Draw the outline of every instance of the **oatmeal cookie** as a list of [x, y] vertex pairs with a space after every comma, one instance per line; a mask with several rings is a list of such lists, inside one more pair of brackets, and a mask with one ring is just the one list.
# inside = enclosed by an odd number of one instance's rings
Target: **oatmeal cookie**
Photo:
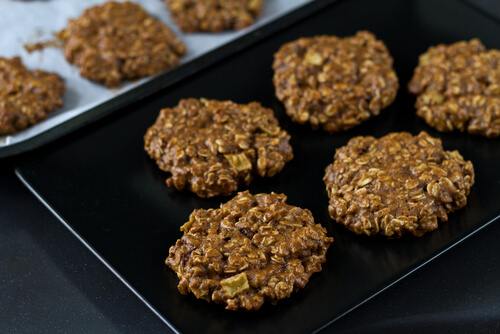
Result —
[[82, 76], [110, 87], [118, 85], [122, 79], [134, 79], [151, 75], [178, 64], [180, 56], [184, 55], [186, 51], [184, 44], [161, 22], [151, 16], [141, 7], [135, 3], [127, 2], [120, 3], [111, 1], [100, 6], [96, 6], [86, 9], [81, 17], [69, 21], [68, 27], [58, 33], [57, 37], [64, 41], [64, 53], [67, 60], [78, 67]]
[[187, 188], [201, 197], [210, 197], [220, 195], [228, 195], [237, 189], [238, 184], [249, 184], [254, 174], [271, 177], [282, 170], [285, 164], [293, 158], [292, 148], [289, 144], [290, 135], [280, 128], [272, 110], [262, 107], [257, 101], [246, 105], [233, 102], [190, 98], [181, 100], [175, 108], [162, 109], [154, 125], [150, 127], [145, 135], [145, 149], [157, 163], [161, 169], [173, 174], [166, 182], [168, 186], [180, 190]]
[[38, 123], [46, 118], [49, 113], [64, 105], [61, 97], [67, 89], [58, 75], [39, 70], [29, 71], [22, 63], [20, 57], [14, 57], [9, 59], [0, 57], [0, 135], [6, 135], [13, 134], [28, 127]]
[[284, 103], [288, 115], [296, 122], [303, 124], [309, 122], [313, 129], [322, 129], [331, 133], [347, 130], [376, 115], [394, 101], [399, 86], [396, 74], [392, 67], [392, 59], [384, 43], [376, 39], [372, 32], [362, 31], [353, 36], [344, 38], [332, 36], [320, 36], [300, 39], [283, 45], [274, 56], [273, 70], [274, 74], [273, 81], [278, 99]]
[[235, 30], [244, 28], [253, 24], [256, 17], [260, 16], [263, 8], [264, 0], [169, 0], [165, 0], [170, 11], [173, 19], [183, 31], [188, 32], [204, 31], [217, 32], [230, 29]]
[[423, 132], [416, 136], [404, 132], [389, 134], [379, 139], [371, 137], [356, 137], [350, 140], [347, 145], [337, 150], [333, 163], [326, 168], [324, 179], [330, 200], [329, 211], [332, 218], [357, 234], [382, 235], [391, 238], [397, 238], [407, 234], [419, 236], [438, 227], [438, 220], [443, 222], [448, 220], [447, 213], [465, 207], [470, 189], [474, 182], [474, 171], [472, 163], [464, 160], [458, 151], [444, 151], [440, 139], [434, 138]]
[[431, 126], [442, 132], [447, 132], [457, 130], [491, 138], [500, 136], [500, 50], [486, 50], [485, 46], [476, 38], [468, 42], [462, 41], [449, 45], [443, 44], [433, 47], [419, 57], [419, 63], [408, 86], [409, 92], [418, 96], [415, 105], [417, 109], [417, 115], [421, 117]]
[[226, 304], [226, 309], [233, 310], [241, 309], [258, 310], [266, 301], [276, 304], [278, 300], [289, 297], [292, 292], [304, 287], [313, 273], [322, 271], [321, 264], [326, 261], [325, 253], [334, 239], [326, 236], [326, 229], [319, 224], [315, 224], [313, 216], [309, 210], [285, 204], [286, 195], [273, 193], [253, 195], [246, 191], [241, 193], [217, 209], [197, 209], [190, 215], [190, 219], [180, 228], [185, 234], [170, 249], [166, 264], [176, 272], [180, 280], [178, 287], [179, 291], [184, 294], [191, 292], [198, 298]]

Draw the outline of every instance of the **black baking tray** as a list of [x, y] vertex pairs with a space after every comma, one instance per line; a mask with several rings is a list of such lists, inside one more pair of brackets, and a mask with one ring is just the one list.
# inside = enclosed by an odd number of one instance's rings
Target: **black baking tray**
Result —
[[[500, 48], [500, 26], [498, 22], [460, 1], [452, 0], [379, 1], [365, 0], [317, 1], [324, 9], [300, 19], [291, 15], [287, 19], [296, 21], [292, 26], [275, 32], [212, 66], [110, 116], [20, 158], [16, 170], [18, 176], [77, 237], [83, 242], [173, 330], [182, 333], [306, 333], [318, 331], [490, 223], [497, 222], [500, 215], [500, 140], [459, 133], [438, 133], [415, 115], [414, 98], [407, 93], [406, 86], [420, 55], [431, 45], [479, 37], [488, 48]], [[274, 191], [288, 195], [288, 203], [310, 209], [317, 223], [322, 223], [336, 240], [329, 249], [322, 273], [314, 274], [306, 287], [275, 306], [266, 305], [256, 312], [228, 312], [221, 306], [179, 294], [176, 287], [178, 281], [174, 272], [163, 265], [169, 249], [181, 235], [179, 229], [193, 209], [217, 207], [231, 197], [202, 199], [193, 194], [167, 188], [164, 183], [167, 174], [159, 170], [143, 149], [143, 136], [161, 108], [175, 106], [180, 99], [188, 97], [230, 99], [239, 103], [258, 101], [274, 110], [283, 128], [290, 132], [295, 158], [274, 178], [256, 178], [248, 188], [253, 193]], [[330, 219], [327, 212], [328, 198], [322, 179], [325, 167], [332, 162], [335, 149], [346, 144], [351, 137], [362, 135], [382, 136], [392, 131], [407, 131], [416, 134], [423, 130], [441, 139], [446, 150], [458, 149], [465, 158], [473, 162], [476, 172], [476, 183], [473, 187], [466, 207], [449, 215], [449, 221], [420, 238], [386, 240], [355, 235]], [[283, 43], [305, 36], [324, 34], [347, 36], [366, 28], [385, 42], [392, 55], [401, 86], [396, 101], [378, 116], [346, 132], [332, 135], [292, 123], [274, 94], [271, 66], [274, 54]]]

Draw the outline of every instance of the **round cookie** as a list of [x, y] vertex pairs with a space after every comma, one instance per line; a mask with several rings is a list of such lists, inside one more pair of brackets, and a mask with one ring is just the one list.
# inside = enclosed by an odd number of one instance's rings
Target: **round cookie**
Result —
[[29, 71], [22, 63], [20, 57], [14, 57], [9, 59], [0, 57], [0, 135], [6, 135], [13, 134], [28, 127], [38, 123], [47, 118], [48, 113], [52, 112], [63, 105], [63, 101], [61, 97], [64, 93], [66, 89], [65, 85], [57, 74], [47, 72], [39, 70]]
[[201, 197], [211, 197], [219, 195], [229, 195], [241, 184], [249, 185], [254, 175], [271, 177], [282, 170], [285, 164], [293, 158], [292, 148], [289, 144], [290, 135], [280, 128], [272, 110], [262, 107], [259, 103], [237, 104], [233, 102], [191, 98], [182, 100], [173, 108], [162, 109], [154, 125], [150, 127], [145, 135], [145, 149], [162, 170], [169, 172], [173, 175], [165, 181], [169, 187], [174, 187], [179, 190], [189, 189]]
[[384, 43], [376, 39], [372, 32], [362, 31], [353, 36], [344, 38], [333, 36], [318, 36], [310, 38], [301, 38], [283, 45], [275, 55], [273, 65], [274, 75], [273, 79], [277, 98], [285, 105], [286, 111], [293, 121], [303, 124], [309, 122], [313, 129], [322, 129], [331, 133], [347, 130], [376, 115], [394, 101], [399, 86], [396, 74], [392, 67], [393, 61]]
[[184, 44], [161, 22], [151, 16], [138, 4], [127, 2], [120, 3], [111, 1], [99, 6], [91, 7], [84, 11], [81, 17], [69, 21], [68, 27], [58, 33], [57, 37], [64, 41], [64, 53], [67, 60], [78, 67], [82, 76], [110, 87], [116, 86], [124, 79], [136, 79], [154, 74], [178, 64], [180, 56], [184, 55], [186, 51]]
[[171, 13], [173, 19], [183, 31], [188, 32], [204, 31], [211, 32], [218, 32], [231, 29], [236, 30], [252, 25], [256, 17], [260, 16], [263, 8], [264, 0], [170, 0], [166, 0], [167, 5]]
[[485, 46], [476, 38], [468, 42], [462, 41], [449, 45], [442, 44], [428, 49], [428, 51], [419, 57], [419, 63], [408, 86], [409, 92], [418, 96], [415, 104], [417, 115], [421, 117], [431, 126], [442, 132], [447, 132], [456, 130], [484, 136], [491, 138], [500, 136], [500, 50], [486, 50]]
[[184, 294], [192, 293], [198, 298], [226, 304], [226, 309], [233, 310], [241, 309], [257, 310], [267, 301], [274, 305], [279, 300], [290, 296], [292, 292], [304, 287], [313, 273], [322, 271], [321, 264], [326, 261], [326, 251], [334, 239], [326, 236], [326, 230], [319, 224], [315, 224], [313, 216], [309, 210], [285, 204], [286, 195], [273, 193], [253, 195], [246, 191], [241, 193], [217, 209], [197, 209], [190, 215], [190, 219], [180, 228], [185, 234], [170, 249], [166, 264], [176, 272], [180, 280], [178, 286], [179, 291]]
[[396, 238], [409, 234], [419, 236], [438, 227], [438, 220], [443, 222], [448, 220], [447, 213], [465, 207], [470, 189], [474, 182], [474, 171], [472, 163], [464, 160], [458, 151], [444, 151], [440, 139], [434, 138], [423, 132], [416, 136], [403, 132], [389, 134], [379, 139], [371, 137], [356, 137], [351, 139], [346, 146], [339, 148], [336, 152], [333, 163], [326, 168], [324, 179], [330, 200], [329, 211], [331, 217], [357, 234], [382, 235], [391, 238]]

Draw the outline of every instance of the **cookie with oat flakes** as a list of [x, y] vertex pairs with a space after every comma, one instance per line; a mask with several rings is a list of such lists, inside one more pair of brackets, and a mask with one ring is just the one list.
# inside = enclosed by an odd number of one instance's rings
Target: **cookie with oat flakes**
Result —
[[408, 86], [409, 92], [418, 96], [416, 102], [417, 114], [431, 126], [442, 132], [447, 132], [456, 130], [493, 138], [500, 136], [500, 50], [487, 50], [483, 44], [476, 38], [468, 42], [462, 41], [448, 45], [441, 44], [430, 48], [419, 57], [419, 63]]
[[225, 30], [235, 30], [242, 29], [253, 24], [254, 20], [261, 15], [264, 0], [169, 0], [165, 0], [170, 11], [173, 19], [183, 31], [188, 32], [206, 31], [211, 32], [219, 32]]
[[347, 130], [376, 115], [394, 101], [399, 86], [397, 77], [392, 65], [393, 61], [385, 45], [370, 32], [360, 31], [354, 36], [343, 38], [332, 36], [318, 36], [310, 38], [301, 38], [283, 45], [274, 56], [273, 68], [274, 72], [273, 81], [277, 97], [285, 106], [287, 114], [296, 122], [301, 124], [310, 123], [313, 129], [322, 129], [331, 133]]
[[458, 151], [444, 151], [440, 139], [434, 138], [423, 132], [416, 136], [404, 132], [389, 134], [378, 139], [371, 137], [354, 137], [347, 144], [336, 151], [333, 163], [326, 168], [324, 179], [330, 200], [329, 211], [331, 217], [357, 234], [380, 235], [390, 238], [396, 238], [406, 235], [421, 236], [425, 233], [436, 229], [439, 221], [443, 222], [448, 220], [448, 213], [465, 206], [470, 189], [474, 182], [474, 171], [472, 163], [464, 160]]
[[63, 104], [62, 96], [66, 89], [65, 85], [58, 75], [40, 70], [29, 71], [23, 64], [21, 58], [15, 57], [9, 59], [0, 57], [0, 135], [9, 135], [34, 125], [47, 118], [48, 114], [62, 106]]
[[217, 303], [225, 303], [228, 310], [258, 310], [266, 301], [276, 305], [278, 300], [286, 298], [307, 284], [312, 274], [322, 270], [321, 266], [326, 260], [326, 253], [334, 238], [327, 237], [325, 228], [314, 222], [314, 218], [309, 210], [286, 204], [286, 196], [282, 194], [261, 194], [253, 195], [246, 191], [240, 193], [218, 209], [197, 209], [190, 216], [189, 220], [181, 228], [184, 234], [169, 251], [169, 255], [165, 262], [179, 277], [178, 290], [184, 294], [193, 293], [196, 297]]
[[282, 170], [286, 163], [293, 158], [292, 148], [289, 143], [290, 137], [286, 131], [282, 130], [272, 110], [262, 107], [259, 103], [239, 104], [229, 101], [223, 101], [192, 98], [181, 100], [176, 107], [162, 109], [154, 125], [150, 127], [145, 135], [145, 149], [161, 169], [172, 174], [166, 182], [169, 187], [174, 187], [179, 190], [189, 189], [201, 197], [211, 197], [219, 195], [228, 195], [237, 189], [239, 184], [249, 185], [254, 175], [271, 177]]
[[186, 50], [185, 46], [166, 25], [149, 15], [140, 5], [130, 2], [119, 3], [114, 1], [109, 1], [102, 5], [90, 7], [78, 18], [70, 20], [68, 26], [56, 35], [64, 42], [64, 54], [67, 60], [78, 67], [82, 76], [110, 87], [117, 86], [124, 78], [132, 80], [151, 75], [179, 64], [179, 57], [185, 54]]

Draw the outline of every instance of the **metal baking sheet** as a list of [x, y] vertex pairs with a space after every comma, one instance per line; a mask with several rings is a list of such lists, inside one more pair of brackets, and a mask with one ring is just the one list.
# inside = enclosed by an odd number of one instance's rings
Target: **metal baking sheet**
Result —
[[[63, 97], [64, 106], [50, 114], [46, 120], [34, 126], [13, 135], [0, 136], [0, 157], [25, 151], [60, 136], [93, 119], [115, 110], [123, 105], [153, 92], [186, 75], [186, 70], [173, 69], [134, 82], [126, 81], [117, 88], [109, 88], [81, 77], [77, 68], [65, 60], [62, 49], [48, 47], [42, 50], [29, 53], [24, 49], [25, 45], [54, 39], [54, 33], [66, 27], [69, 19], [79, 17], [86, 8], [106, 2], [106, 0], [71, 1], [63, 0], [37, 1], [25, 1], [3, 0], [0, 4], [0, 57], [20, 56], [28, 69], [39, 69], [59, 74], [64, 80], [68, 90]], [[180, 59], [180, 68], [184, 67], [212, 51], [258, 29], [291, 11], [311, 1], [312, 0], [267, 0], [261, 17], [256, 20], [255, 24], [243, 30], [218, 33], [183, 33], [172, 21], [164, 1], [156, 0], [142, 0], [137, 2], [150, 13], [171, 28], [174, 32], [186, 44], [187, 54]], [[208, 65], [207, 61], [195, 63], [198, 70], [204, 65]], [[91, 114], [87, 113], [99, 107], [98, 111]], [[148, 87], [139, 93], [138, 87]], [[148, 85], [155, 79], [157, 84]], [[122, 98], [126, 95], [127, 99]]]
[[[89, 126], [22, 157], [17, 164], [17, 174], [45, 205], [169, 326], [178, 333], [315, 333], [370, 298], [416, 270], [486, 225], [500, 221], [500, 159], [499, 140], [459, 133], [438, 133], [415, 115], [414, 99], [404, 88], [411, 77], [419, 55], [432, 45], [479, 37], [488, 48], [500, 48], [500, 24], [460, 1], [452, 0], [387, 1], [350, 0], [336, 2], [316, 1], [306, 6], [325, 5], [323, 9], [264, 39], [199, 73]], [[176, 274], [163, 264], [169, 249], [181, 235], [179, 228], [195, 208], [216, 208], [231, 197], [202, 199], [189, 192], [179, 192], [165, 186], [166, 173], [160, 171], [143, 149], [143, 136], [161, 108], [175, 106], [179, 100], [188, 97], [201, 97], [232, 100], [241, 103], [257, 100], [274, 110], [282, 125], [291, 135], [295, 158], [274, 178], [256, 178], [248, 188], [253, 193], [274, 191], [288, 195], [288, 203], [310, 209], [316, 221], [324, 226], [335, 240], [329, 250], [322, 272], [313, 275], [306, 287], [274, 306], [266, 305], [256, 312], [229, 312], [224, 307], [178, 293]], [[335, 150], [354, 136], [365, 135], [382, 136], [393, 131], [407, 131], [416, 134], [423, 130], [441, 139], [446, 150], [456, 149], [475, 166], [476, 182], [471, 190], [466, 207], [449, 215], [449, 221], [422, 237], [390, 240], [357, 236], [331, 220], [328, 214], [328, 198], [322, 179], [325, 167], [332, 162]], [[282, 105], [274, 96], [271, 67], [273, 55], [283, 43], [302, 37], [321, 34], [352, 35], [359, 29], [368, 29], [384, 40], [395, 60], [394, 64], [401, 86], [396, 101], [378, 116], [346, 132], [332, 135], [293, 123], [286, 115]]]

